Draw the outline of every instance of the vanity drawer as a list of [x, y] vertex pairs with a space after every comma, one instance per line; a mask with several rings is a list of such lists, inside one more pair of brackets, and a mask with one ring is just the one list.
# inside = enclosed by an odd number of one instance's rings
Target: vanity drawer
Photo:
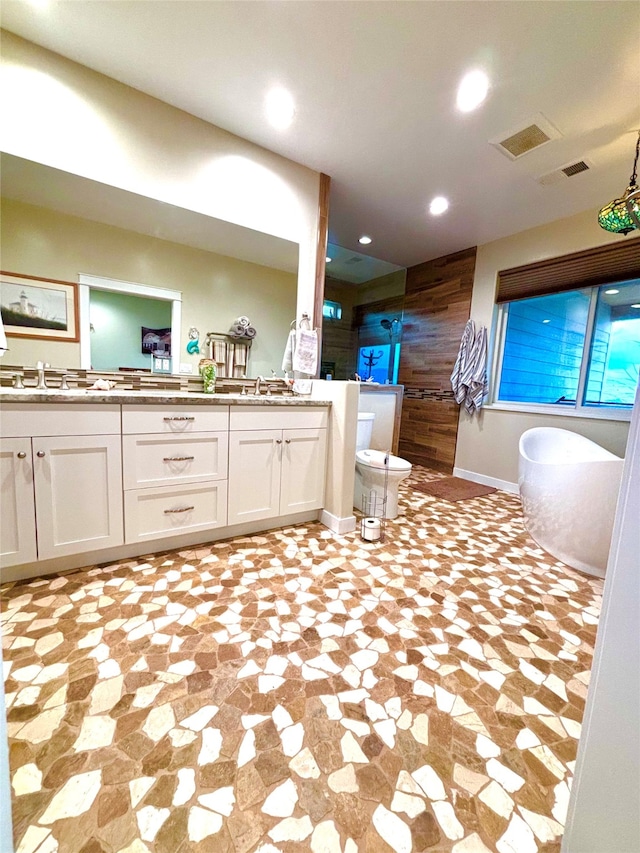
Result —
[[268, 405], [233, 407], [230, 414], [230, 430], [302, 429], [307, 428], [326, 428], [328, 424], [328, 409], [321, 407], [292, 407]]
[[228, 430], [229, 406], [181, 405], [174, 406], [142, 404], [138, 405], [122, 405], [122, 434], [154, 433], [179, 434]]
[[228, 463], [228, 431], [220, 432], [200, 432], [186, 435], [132, 434], [123, 436], [123, 477], [125, 489], [135, 489], [182, 483], [193, 483], [208, 480], [226, 480]]
[[39, 404], [21, 403], [4, 403], [0, 409], [0, 431], [4, 437], [35, 437], [58, 436], [109, 435], [120, 433], [120, 406], [109, 404], [69, 404], [47, 403]]
[[126, 544], [204, 530], [225, 526], [227, 518], [227, 481], [217, 481], [204, 484], [179, 485], [127, 491], [124, 496], [125, 518], [125, 540]]

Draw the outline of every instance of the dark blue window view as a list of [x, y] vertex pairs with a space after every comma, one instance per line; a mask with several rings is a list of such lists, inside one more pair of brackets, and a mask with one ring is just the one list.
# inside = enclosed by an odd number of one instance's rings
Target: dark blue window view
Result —
[[389, 377], [389, 366], [391, 354], [391, 344], [382, 344], [379, 345], [360, 347], [358, 357], [358, 373], [363, 381], [365, 381], [371, 378], [376, 382], [385, 384]]
[[[624, 407], [633, 405], [640, 367], [640, 281], [628, 282], [520, 300], [508, 304], [501, 370], [497, 400], [513, 402], [554, 404], [576, 407], [584, 361], [588, 359], [584, 383], [584, 395], [579, 405], [603, 407]], [[589, 322], [590, 304], [595, 301], [594, 323]]]
[[515, 402], [575, 404], [578, 388], [591, 292], [582, 290], [520, 300], [509, 304], [498, 400]]
[[[591, 350], [584, 404], [588, 406], [633, 406], [640, 368], [640, 285], [618, 285], [614, 287], [600, 288]], [[630, 301], [635, 293], [636, 301]]]

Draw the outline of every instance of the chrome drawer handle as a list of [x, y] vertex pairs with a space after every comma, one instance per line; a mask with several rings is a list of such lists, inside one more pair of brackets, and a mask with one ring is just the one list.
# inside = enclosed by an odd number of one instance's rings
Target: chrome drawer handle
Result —
[[37, 454], [36, 454], [38, 458], [44, 458], [46, 454], [45, 451], [39, 450], [41, 451], [37, 451]]
[[181, 456], [177, 457], [167, 457], [163, 458], [164, 463], [173, 462], [192, 461], [196, 457], [192, 456]]
[[186, 507], [178, 509], [169, 509], [164, 511], [164, 514], [171, 514], [182, 513], [190, 511], [194, 509], [194, 506], [189, 506], [191, 507]]
[[17, 457], [20, 459], [25, 459], [27, 454], [24, 451], [21, 451], [17, 453]]
[[163, 419], [165, 422], [170, 421], [194, 421], [196, 417], [192, 416], [174, 416], [170, 417], [164, 417]]

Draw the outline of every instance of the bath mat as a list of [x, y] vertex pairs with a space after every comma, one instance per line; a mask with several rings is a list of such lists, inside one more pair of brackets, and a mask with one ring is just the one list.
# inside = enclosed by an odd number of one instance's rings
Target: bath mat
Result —
[[414, 489], [429, 495], [447, 500], [452, 502], [484, 496], [496, 492], [495, 488], [482, 485], [465, 479], [451, 476], [430, 481], [419, 482], [413, 486]]

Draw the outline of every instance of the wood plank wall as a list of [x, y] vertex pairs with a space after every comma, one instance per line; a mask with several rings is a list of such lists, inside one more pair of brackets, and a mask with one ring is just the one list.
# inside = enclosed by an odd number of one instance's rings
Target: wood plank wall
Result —
[[476, 246], [463, 251], [426, 262], [408, 269], [405, 299], [399, 381], [405, 387], [399, 445], [399, 456], [411, 462], [447, 473], [453, 473], [458, 424], [459, 408], [453, 397], [450, 380], [465, 323], [469, 318], [476, 257]]

